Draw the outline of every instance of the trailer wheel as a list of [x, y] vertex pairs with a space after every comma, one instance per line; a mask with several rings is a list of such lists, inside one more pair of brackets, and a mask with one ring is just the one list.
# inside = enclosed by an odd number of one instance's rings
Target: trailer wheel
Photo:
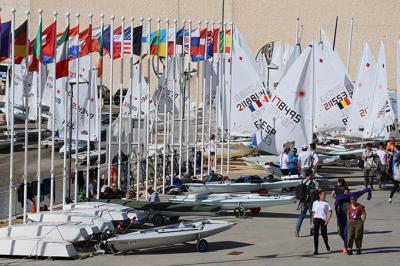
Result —
[[234, 209], [234, 215], [238, 218], [243, 218], [245, 215], [245, 209], [241, 207], [238, 207]]
[[162, 226], [164, 223], [165, 222], [163, 216], [159, 214], [157, 214], [153, 216], [152, 221], [153, 225], [156, 227]]
[[261, 209], [262, 208], [251, 208], [250, 211], [252, 215], [258, 215], [260, 213]]
[[197, 241], [196, 248], [198, 252], [202, 253], [207, 252], [208, 248], [208, 243], [205, 239], [201, 239]]
[[259, 195], [263, 196], [267, 196], [268, 194], [268, 190], [265, 188], [261, 188], [263, 189], [259, 189], [258, 194], [259, 192]]
[[170, 224], [171, 223], [177, 223], [179, 220], [179, 216], [173, 216], [169, 217]]

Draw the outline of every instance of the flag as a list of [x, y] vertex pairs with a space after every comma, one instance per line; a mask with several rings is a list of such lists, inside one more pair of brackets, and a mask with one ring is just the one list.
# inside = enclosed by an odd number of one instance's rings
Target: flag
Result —
[[81, 57], [85, 56], [92, 52], [92, 25], [90, 24], [87, 29], [79, 33], [79, 41], [80, 49], [79, 53]]
[[209, 31], [205, 28], [200, 31], [196, 30], [192, 33], [191, 43], [191, 47], [192, 61], [195, 61], [193, 62], [204, 60], [204, 56], [206, 52], [206, 46], [207, 48], [207, 59], [211, 58], [213, 55], [213, 35], [212, 31]]
[[[68, 48], [68, 55], [69, 59], [76, 58], [78, 57], [79, 45], [79, 25], [78, 25], [71, 29], [69, 29], [68, 36], [68, 41], [69, 43]], [[63, 38], [66, 33], [65, 30], [64, 33], [62, 34]], [[60, 44], [61, 39], [59, 39], [58, 41]]]
[[122, 35], [122, 30], [120, 25], [114, 32], [114, 48], [113, 46], [114, 54], [114, 59], [120, 58], [121, 56], [121, 52], [122, 42], [123, 40], [124, 45], [124, 49], [123, 53], [126, 54], [130, 54], [131, 46], [131, 27], [124, 29], [124, 33]]
[[219, 49], [218, 45], [220, 42], [220, 37], [219, 39], [220, 34], [220, 30], [221, 29], [218, 28], [214, 29], [213, 40], [213, 53], [218, 53], [219, 51]]
[[226, 29], [225, 36], [225, 53], [230, 53], [231, 51], [231, 29], [227, 30]]
[[41, 52], [41, 62], [45, 65], [53, 62], [55, 57], [56, 39], [56, 21], [54, 21], [51, 25], [44, 30], [42, 35], [43, 35], [44, 40], [42, 40], [43, 43]]
[[10, 57], [10, 53], [11, 33], [11, 21], [7, 21], [9, 22], [1, 23], [0, 22], [1, 27], [0, 32], [0, 62]]
[[15, 63], [19, 65], [26, 56], [26, 48], [28, 35], [27, 32], [28, 21], [27, 20], [19, 26], [15, 31]]
[[218, 53], [223, 53], [224, 51], [225, 41], [226, 41], [224, 37], [225, 37], [224, 34], [223, 30], [222, 32], [221, 30], [218, 35], [219, 35], [219, 46]]
[[69, 47], [67, 47], [67, 42], [69, 39], [69, 35], [70, 31], [69, 29], [69, 25], [68, 25], [60, 39], [59, 39], [57, 44], [56, 63], [56, 79], [69, 76], [68, 75], [68, 58], [67, 51], [69, 51]]
[[[101, 56], [108, 54], [109, 54], [110, 48], [110, 42], [111, 34], [110, 25], [104, 26], [104, 25], [100, 28], [96, 28], [92, 30], [92, 47], [91, 51], [94, 52], [100, 52], [98, 53], [102, 55]], [[99, 50], [101, 49], [102, 51]]]
[[31, 72], [38, 71], [39, 69], [39, 61], [41, 56], [42, 50], [42, 21], [40, 18], [39, 26], [35, 40], [33, 42], [32, 48], [32, 52], [33, 56], [32, 57], [32, 61], [28, 69]]
[[346, 98], [344, 99], [338, 103], [338, 106], [341, 110], [345, 108], [350, 105], [350, 99]]
[[159, 56], [165, 57], [167, 52], [166, 51], [167, 47], [166, 40], [167, 39], [166, 34], [166, 29], [161, 29], [157, 31], [151, 33], [150, 38], [150, 53], [151, 55], [155, 55], [159, 54]]
[[133, 45], [133, 53], [138, 56], [142, 55], [141, 54], [142, 45], [143, 41], [143, 26], [137, 26], [139, 27], [135, 27], [133, 31], [133, 41], [132, 39]]
[[[173, 56], [171, 55], [178, 54], [182, 54], [183, 43], [184, 39], [184, 28], [181, 28], [175, 33], [174, 29], [169, 29], [168, 46], [168, 55]], [[174, 52], [174, 41], [175, 42], [176, 50], [178, 51]]]
[[[98, 42], [99, 47], [98, 45], [99, 58], [98, 62], [96, 66], [97, 71], [97, 75], [99, 78], [102, 77], [103, 71], [103, 56], [104, 52], [103, 48], [104, 40], [104, 25], [102, 25], [101, 28], [99, 39], [97, 37], [95, 42], [96, 46]], [[93, 42], [92, 43], [93, 45]]]

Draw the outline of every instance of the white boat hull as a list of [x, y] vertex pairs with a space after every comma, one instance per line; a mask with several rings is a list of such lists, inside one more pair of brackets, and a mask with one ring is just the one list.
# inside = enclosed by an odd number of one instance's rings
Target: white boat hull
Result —
[[168, 200], [176, 203], [188, 203], [211, 204], [215, 204], [221, 207], [222, 210], [233, 210], [239, 207], [246, 209], [269, 207], [290, 204], [296, 201], [294, 196], [262, 196], [250, 194], [202, 194], [198, 195], [178, 196], [174, 198]]
[[191, 223], [183, 223], [170, 226], [161, 227], [117, 236], [107, 240], [107, 242], [111, 245], [113, 249], [119, 252], [124, 252], [143, 249], [154, 248], [165, 246], [168, 246], [180, 243], [184, 243], [204, 238], [230, 229], [235, 224], [230, 222], [211, 220], [206, 220], [206, 221]]
[[28, 214], [28, 220], [36, 222], [55, 223], [66, 223], [70, 222], [74, 223], [79, 222], [83, 223], [97, 226], [101, 232], [112, 231], [110, 232], [115, 232], [115, 228], [112, 222], [109, 220], [91, 215], [80, 213], [56, 212], [43, 212], [37, 213]]
[[0, 238], [19, 237], [43, 237], [50, 238], [56, 240], [62, 240], [73, 243], [87, 241], [91, 240], [91, 235], [85, 228], [85, 227], [78, 224], [67, 223], [63, 224], [57, 224], [35, 223], [26, 223], [28, 224], [15, 225], [8, 227], [0, 228]]
[[268, 182], [258, 183], [208, 183], [204, 184], [200, 183], [192, 183], [186, 184], [191, 192], [203, 194], [201, 193], [208, 193], [206, 194], [215, 193], [225, 193], [248, 192], [257, 192], [263, 189], [271, 190], [276, 189], [280, 189], [284, 188], [295, 187], [299, 184], [300, 180], [291, 180], [287, 181]]
[[0, 238], [0, 256], [12, 256], [35, 257], [43, 257], [66, 258], [73, 258], [77, 257], [77, 253], [75, 247], [70, 243], [66, 241], [55, 240], [50, 238], [32, 237], [33, 238], [23, 237], [12, 237], [8, 238]]

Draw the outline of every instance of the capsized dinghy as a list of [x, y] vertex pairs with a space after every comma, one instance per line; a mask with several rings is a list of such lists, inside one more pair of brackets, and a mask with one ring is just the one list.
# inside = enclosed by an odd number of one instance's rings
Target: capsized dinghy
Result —
[[[85, 228], [85, 226], [77, 224], [69, 223], [58, 224], [38, 223], [34, 222], [34, 223], [21, 224], [15, 225], [8, 227], [0, 228], [0, 238], [27, 237], [43, 237], [50, 238], [56, 240], [62, 240], [73, 243], [87, 241], [91, 240], [92, 236]], [[99, 231], [97, 227], [97, 231]]]
[[50, 212], [32, 213], [28, 214], [28, 220], [35, 222], [54, 223], [66, 223], [70, 222], [74, 223], [79, 222], [83, 223], [97, 226], [101, 232], [110, 235], [115, 232], [115, 228], [111, 220], [87, 214], [81, 213], [71, 213], [60, 211], [54, 211]]
[[97, 202], [81, 202], [77, 203], [73, 203], [65, 205], [64, 208], [65, 211], [72, 211], [78, 209], [85, 209], [92, 208], [106, 210], [114, 210], [124, 212], [128, 215], [128, 217], [131, 221], [131, 223], [138, 224], [143, 224], [146, 217], [146, 215], [144, 211], [134, 209], [129, 207], [130, 206], [125, 206], [118, 204], [113, 203]]
[[146, 214], [147, 218], [145, 218], [156, 226], [162, 226], [165, 222], [165, 216], [172, 222], [177, 222], [180, 216], [215, 216], [221, 210], [221, 206], [203, 204], [183, 203], [161, 202], [134, 201], [129, 200], [116, 199], [112, 199], [108, 200], [99, 200], [118, 204], [129, 207], [136, 210], [143, 210]]
[[263, 190], [268, 190], [295, 187], [299, 184], [300, 180], [288, 180], [286, 181], [268, 181], [257, 183], [240, 183], [236, 182], [220, 183], [204, 183], [206, 184], [198, 183], [192, 183], [186, 184], [191, 192], [198, 193], [225, 193], [248, 192], [263, 192]]
[[75, 248], [72, 243], [66, 241], [53, 239], [44, 237], [30, 237], [23, 236], [19, 237], [14, 237], [0, 238], [0, 256], [13, 256], [34, 257], [69, 258], [73, 258], [77, 257], [77, 253]]
[[203, 238], [214, 235], [227, 230], [231, 228], [236, 223], [216, 220], [204, 220], [204, 221], [180, 223], [178, 224], [135, 232], [123, 235], [119, 235], [110, 239], [106, 240], [105, 244], [101, 245], [104, 248], [108, 248], [113, 252], [123, 252], [167, 246], [198, 240], [197, 247], [198, 251], [203, 252], [207, 251], [208, 243]]
[[239, 207], [246, 209], [254, 209], [258, 208], [276, 206], [290, 204], [295, 202], [295, 196], [263, 196], [251, 194], [192, 194], [185, 196], [177, 196], [173, 198], [169, 199], [169, 201], [174, 202], [184, 202], [210, 204], [216, 204], [221, 206], [222, 210], [233, 210]]

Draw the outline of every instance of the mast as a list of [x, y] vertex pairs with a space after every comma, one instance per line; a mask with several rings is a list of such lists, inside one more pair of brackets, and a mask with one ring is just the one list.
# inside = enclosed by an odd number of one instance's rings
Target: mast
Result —
[[[206, 102], [205, 98], [206, 88], [206, 73], [207, 67], [206, 63], [207, 53], [207, 45], [204, 53], [205, 57], [203, 63], [204, 70], [203, 73], [203, 91], [202, 95], [203, 99], [202, 114], [202, 125], [201, 142], [202, 140], [201, 147], [202, 152], [201, 159], [201, 171], [200, 176], [201, 174], [201, 180], [203, 179], [204, 165], [204, 145], [205, 117], [205, 108]], [[208, 21], [205, 21], [206, 29], [206, 34], [207, 36], [208, 27]], [[207, 37], [206, 38], [206, 44], [207, 42]]]
[[122, 157], [122, 116], [123, 94], [123, 75], [124, 53], [124, 21], [125, 19], [122, 15], [121, 20], [121, 33], [122, 37], [120, 49], [121, 56], [120, 67], [120, 82], [119, 86], [120, 92], [119, 117], [118, 130], [119, 131], [118, 138], [118, 180], [117, 178], [118, 185], [118, 189], [121, 189], [121, 173], [122, 167], [121, 169]]
[[113, 57], [114, 49], [113, 43], [114, 31], [114, 21], [115, 17], [112, 15], [110, 19], [110, 72], [110, 85], [109, 106], [109, 125], [108, 129], [109, 133], [108, 140], [108, 185], [110, 188], [111, 184], [111, 165], [112, 159], [111, 155], [112, 143], [112, 108], [113, 96], [112, 98], [113, 92], [113, 67], [114, 55]]
[[[184, 79], [185, 78], [184, 67], [184, 57], [185, 56], [181, 55], [181, 70], [179, 74], [179, 80], [180, 100], [180, 111], [179, 115], [180, 121], [179, 119], [180, 124], [179, 129], [179, 167], [178, 171], [179, 175], [178, 174], [180, 180], [182, 176], [182, 155], [183, 135], [183, 119], [185, 104], [185, 97], [186, 91]], [[185, 26], [186, 21], [184, 20], [182, 21], [183, 25], [183, 29]], [[174, 32], [175, 36], [175, 40], [176, 38], [176, 31]], [[178, 68], [178, 72], [179, 70], [179, 64], [177, 64]]]
[[[99, 80], [100, 93], [99, 94], [99, 100], [100, 106], [97, 111], [98, 111], [98, 147], [98, 151], [97, 172], [97, 187], [96, 198], [99, 199], [100, 197], [100, 181], [101, 175], [100, 177], [101, 171], [101, 144], [102, 138], [101, 134], [102, 124], [102, 111], [103, 105], [102, 107], [103, 101], [103, 80], [102, 75], [100, 75]], [[101, 33], [103, 36], [104, 32], [103, 33], [104, 25], [104, 14], [100, 14], [101, 26], [100, 26], [102, 31]], [[98, 59], [101, 60], [101, 64], [103, 64], [103, 58]], [[101, 57], [103, 57], [103, 53], [101, 51]], [[96, 87], [96, 92], [98, 91]]]
[[[91, 128], [91, 113], [90, 113], [92, 109], [92, 97], [97, 97], [97, 95], [92, 95], [92, 88], [93, 84], [91, 84], [92, 80], [93, 71], [92, 70], [92, 55], [93, 54], [89, 53], [89, 69], [90, 67], [89, 74], [89, 84], [88, 88], [89, 92], [88, 103], [88, 134], [87, 145], [87, 149], [86, 164], [87, 162], [86, 171], [86, 198], [89, 198], [89, 187], [90, 167], [90, 148]], [[89, 17], [89, 25], [93, 24], [92, 23], [92, 18], [93, 16], [90, 12]], [[97, 88], [95, 88], [95, 91], [97, 91]]]
[[[176, 55], [176, 38], [174, 38], [173, 45], [174, 49], [174, 53], [172, 62], [173, 66], [172, 67], [173, 73], [172, 84], [173, 88], [172, 99], [172, 115], [171, 122], [172, 120], [171, 131], [171, 145], [172, 149], [171, 162], [171, 173], [170, 182], [172, 186], [173, 184], [174, 170], [175, 162], [174, 164], [175, 156], [175, 149], [174, 145], [175, 141], [174, 142], [175, 120], [175, 94], [176, 74]], [[176, 33], [177, 25], [177, 21], [175, 18], [174, 22], [174, 26], [173, 29], [174, 33]]]
[[[76, 93], [75, 97], [76, 107], [77, 108], [75, 114], [75, 129], [76, 127], [75, 136], [75, 155], [74, 166], [75, 170], [74, 183], [74, 202], [77, 203], [78, 195], [77, 196], [78, 190], [78, 154], [79, 132], [79, 98], [80, 100], [79, 95], [80, 88], [79, 90], [80, 82], [80, 70], [79, 72], [80, 67], [79, 65], [80, 61], [80, 57], [79, 55], [80, 51], [80, 47], [78, 46], [77, 58], [76, 65], [76, 76], [75, 74], [76, 82]], [[77, 25], [79, 28], [79, 20], [80, 14], [76, 13]], [[70, 156], [72, 155], [72, 150], [69, 150]], [[73, 92], [73, 87], [72, 90]]]
[[[166, 59], [166, 63], [164, 73], [165, 73], [164, 77], [165, 77], [163, 89], [162, 93], [164, 94], [163, 119], [163, 161], [162, 186], [162, 193], [165, 194], [166, 172], [166, 163], [167, 143], [167, 103], [169, 102], [168, 89], [168, 66], [169, 56], [167, 52]], [[166, 34], [168, 40], [169, 32], [169, 21], [170, 20], [166, 19]]]
[[348, 51], [346, 67], [347, 73], [349, 73], [349, 68], [351, 55], [352, 49], [352, 41], [353, 29], [353, 25], [354, 19], [352, 18], [350, 22], [349, 35]]
[[[138, 78], [139, 84], [139, 105], [137, 119], [138, 117], [138, 123], [137, 144], [137, 166], [136, 187], [136, 200], [139, 200], [139, 182], [141, 174], [141, 162], [142, 158], [141, 153], [141, 120], [142, 114], [141, 116], [142, 110], [141, 112], [142, 92], [142, 51], [140, 51], [139, 62], [139, 74]], [[141, 16], [140, 21], [140, 25], [142, 28], [142, 35], [143, 33], [143, 22], [144, 20]], [[148, 34], [147, 39], [148, 44], [150, 41], [150, 37]], [[148, 50], [148, 55], [149, 57], [150, 50]]]
[[[196, 176], [197, 164], [197, 152], [198, 132], [198, 118], [199, 104], [200, 84], [199, 79], [200, 81], [200, 73], [199, 75], [200, 69], [200, 64], [198, 60], [196, 64], [197, 65], [196, 78], [196, 102], [195, 121], [195, 128], [194, 132], [195, 136], [194, 143], [194, 176]], [[197, 29], [200, 30], [201, 24], [199, 20], [197, 24]], [[192, 60], [191, 55], [191, 49], [189, 49], [189, 53], [190, 61]], [[198, 52], [197, 57], [199, 57], [199, 49], [197, 50]], [[191, 32], [189, 34], [191, 40]]]
[[[65, 148], [67, 147], [68, 137], [67, 139], [68, 123], [68, 98], [69, 76], [69, 71], [68, 73], [66, 83], [66, 88], [64, 92], [64, 144]], [[67, 154], [68, 153], [64, 152], [63, 157], [63, 183], [62, 202], [63, 209], [66, 203], [66, 192], [67, 170]], [[70, 22], [70, 14], [68, 11], [66, 14], [66, 23], [69, 28]], [[69, 40], [67, 40], [66, 50], [67, 54], [67, 58], [69, 59], [69, 53], [68, 55], [69, 49], [68, 50], [69, 44]]]
[[[148, 62], [147, 71], [148, 77], [147, 106], [146, 127], [146, 132], [145, 130], [146, 136], [146, 178], [145, 182], [146, 196], [147, 196], [148, 185], [149, 177], [149, 166], [150, 160], [149, 155], [149, 151], [150, 145], [149, 147], [151, 129], [150, 131], [149, 129], [150, 123], [150, 73], [151, 73], [150, 69], [150, 65], [151, 61], [150, 60], [151, 40], [151, 18], [148, 18], [148, 49]], [[158, 44], [157, 51], [159, 50], [160, 44], [159, 39], [158, 40]], [[158, 37], [159, 38], [160, 38], [160, 33]]]
[[129, 65], [130, 67], [129, 72], [130, 70], [129, 77], [130, 75], [129, 84], [130, 97], [129, 100], [129, 122], [128, 143], [128, 163], [127, 168], [128, 172], [127, 181], [127, 191], [130, 191], [131, 187], [131, 171], [132, 145], [133, 135], [132, 137], [133, 131], [132, 129], [133, 125], [132, 121], [133, 119], [133, 112], [132, 108], [133, 100], [133, 90], [134, 74], [133, 70], [134, 66], [134, 59], [133, 48], [134, 42], [133, 44], [134, 28], [134, 18], [130, 16], [130, 56]]
[[[39, 60], [38, 79], [38, 102], [37, 100], [38, 106], [38, 151], [37, 172], [37, 211], [39, 214], [40, 210], [40, 205], [41, 199], [40, 201], [41, 193], [41, 184], [40, 186], [41, 180], [41, 135], [42, 113], [42, 65], [40, 61]], [[42, 19], [42, 15], [43, 11], [44, 10], [40, 9], [38, 10], [39, 16], [39, 24], [41, 27]]]

